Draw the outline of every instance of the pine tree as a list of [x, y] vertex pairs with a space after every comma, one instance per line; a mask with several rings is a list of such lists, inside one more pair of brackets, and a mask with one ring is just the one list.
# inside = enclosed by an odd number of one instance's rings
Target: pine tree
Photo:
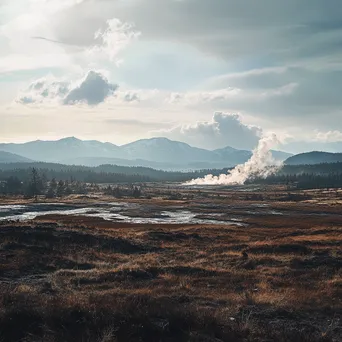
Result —
[[113, 196], [117, 198], [121, 198], [123, 196], [122, 191], [119, 186], [116, 186], [113, 190]]
[[56, 197], [57, 183], [55, 178], [54, 178], [49, 182], [49, 186], [48, 189], [46, 193], [46, 198], [54, 198]]
[[26, 196], [30, 198], [35, 198], [36, 203], [38, 200], [38, 196], [41, 194], [44, 187], [42, 180], [38, 172], [34, 167], [32, 170], [31, 177], [30, 181], [29, 181], [26, 193]]
[[5, 181], [4, 186], [4, 193], [7, 194], [13, 195], [20, 194], [22, 190], [22, 182], [15, 176], [11, 176]]
[[139, 198], [141, 195], [141, 189], [138, 187], [134, 187], [133, 189], [132, 196], [135, 198]]
[[63, 197], [63, 196], [65, 192], [65, 185], [63, 181], [61, 179], [58, 183], [56, 193], [57, 197]]

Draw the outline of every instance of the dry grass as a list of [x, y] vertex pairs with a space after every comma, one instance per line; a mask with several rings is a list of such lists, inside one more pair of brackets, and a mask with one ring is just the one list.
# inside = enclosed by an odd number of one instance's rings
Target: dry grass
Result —
[[[323, 209], [330, 214], [317, 216], [308, 213], [322, 211], [322, 207], [311, 203], [294, 204], [281, 204], [282, 208], [295, 209], [297, 215], [244, 215], [248, 227], [209, 225], [132, 225], [79, 217], [46, 217], [31, 223], [1, 224], [0, 233], [0, 341], [100, 341], [280, 341], [341, 341], [342, 287], [342, 218], [337, 214], [340, 208]], [[197, 202], [188, 202], [188, 206], [196, 207]], [[225, 207], [229, 200], [219, 202]]]

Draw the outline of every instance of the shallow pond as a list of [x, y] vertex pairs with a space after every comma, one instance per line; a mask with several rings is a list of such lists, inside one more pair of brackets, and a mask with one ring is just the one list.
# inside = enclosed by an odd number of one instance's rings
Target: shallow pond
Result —
[[178, 208], [173, 210], [160, 210], [160, 208], [146, 207], [144, 205], [121, 202], [115, 202], [111, 203], [101, 203], [83, 206], [81, 205], [72, 205], [60, 203], [17, 205], [0, 205], [0, 221], [21, 221], [32, 220], [38, 216], [51, 215], [75, 215], [102, 218], [109, 221], [118, 221], [128, 223], [157, 224], [212, 224], [231, 225], [244, 226], [245, 224], [233, 218], [227, 220], [217, 213], [209, 214], [207, 212], [204, 218], [199, 215], [202, 213]]

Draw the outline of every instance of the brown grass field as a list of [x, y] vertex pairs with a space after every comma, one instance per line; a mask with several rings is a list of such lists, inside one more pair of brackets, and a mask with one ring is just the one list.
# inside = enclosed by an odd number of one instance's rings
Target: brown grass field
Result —
[[[166, 207], [173, 205], [188, 209], [195, 209], [203, 215], [218, 213], [239, 218], [245, 226], [214, 224], [131, 224], [81, 216], [64, 216], [58, 215], [42, 216], [27, 222], [4, 222], [0, 224], [0, 342], [19, 341], [31, 342], [94, 341], [98, 342], [121, 341], [213, 341], [261, 341], [265, 342], [306, 341], [342, 341], [342, 206], [338, 193], [311, 192], [310, 198], [294, 201], [274, 200], [286, 192], [265, 191], [262, 202], [246, 200], [240, 192], [221, 190], [219, 196], [213, 188], [204, 196], [196, 196], [192, 199], [174, 201], [157, 198], [136, 200], [144, 205]], [[19, 199], [3, 199], [1, 203], [15, 203]], [[268, 210], [258, 211], [266, 205]]]

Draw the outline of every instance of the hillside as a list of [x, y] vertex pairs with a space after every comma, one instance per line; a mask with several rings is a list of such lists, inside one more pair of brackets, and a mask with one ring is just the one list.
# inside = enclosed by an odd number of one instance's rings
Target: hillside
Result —
[[214, 161], [218, 158], [210, 151], [194, 147], [184, 143], [170, 140], [166, 138], [154, 138], [150, 139], [143, 139], [121, 146], [121, 148], [124, 153], [126, 159], [135, 159], [137, 158], [151, 161], [181, 164], [185, 164], [189, 162], [200, 161]]
[[310, 152], [306, 153], [298, 154], [287, 159], [286, 158], [285, 164], [290, 165], [308, 165], [326, 163], [333, 163], [342, 162], [342, 153], [335, 153], [323, 152], [313, 151], [315, 152]]
[[229, 165], [227, 166], [232, 166], [246, 162], [250, 157], [251, 157], [252, 153], [251, 151], [243, 150], [239, 150], [228, 146], [228, 147], [223, 148], [214, 150], [213, 152], [220, 160], [233, 161], [234, 161], [234, 165]]
[[45, 175], [49, 179], [55, 178], [57, 179], [68, 180], [72, 179], [84, 182], [93, 183], [139, 182], [158, 181], [174, 181], [181, 182], [204, 176], [209, 173], [216, 175], [227, 172], [227, 168], [223, 169], [203, 170], [184, 172], [177, 171], [171, 172], [144, 167], [133, 167], [113, 165], [103, 165], [95, 167], [90, 167], [74, 165], [68, 165], [52, 163], [36, 162], [32, 163], [0, 163], [0, 181], [4, 181], [11, 176], [15, 176], [23, 180], [28, 180], [31, 176], [31, 172], [32, 168], [36, 168], [40, 173]]
[[[126, 184], [152, 182], [184, 182], [210, 174], [216, 176], [227, 173], [228, 168], [217, 168], [186, 171], [168, 171], [160, 170], [144, 167], [135, 167], [111, 165], [110, 164], [93, 167], [37, 162], [32, 163], [24, 162], [22, 163], [0, 163], [0, 183], [6, 181], [11, 177], [16, 177], [25, 182], [31, 178], [32, 174], [32, 168], [36, 168], [46, 179], [56, 179], [66, 181], [78, 181], [88, 183], [108, 184], [109, 183], [124, 183]], [[266, 179], [262, 178], [248, 180], [247, 184], [291, 184], [303, 189], [320, 188], [333, 188], [342, 187], [342, 162], [338, 163], [330, 163], [299, 165], [284, 165], [277, 174], [270, 176]]]
[[0, 151], [0, 163], [24, 163], [31, 162], [33, 161], [29, 159], [16, 154], [11, 153], [3, 151]]
[[111, 157], [118, 151], [119, 147], [113, 144], [107, 143], [103, 143], [96, 141], [83, 141], [73, 137], [70, 137], [55, 141], [43, 141], [39, 140], [20, 144], [0, 144], [0, 150], [18, 154], [30, 159], [47, 162], [57, 162], [70, 159], [82, 157]]

